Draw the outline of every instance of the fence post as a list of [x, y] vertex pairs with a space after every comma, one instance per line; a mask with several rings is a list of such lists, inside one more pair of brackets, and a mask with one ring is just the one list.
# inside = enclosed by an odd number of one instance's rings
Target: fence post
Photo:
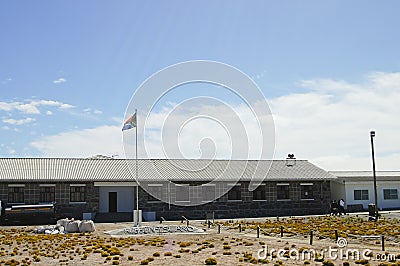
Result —
[[338, 241], [338, 231], [336, 228], [335, 233], [335, 240]]
[[313, 243], [313, 230], [310, 230], [310, 245], [314, 244]]
[[242, 231], [241, 224], [239, 224], [239, 233]]
[[284, 231], [283, 230], [283, 226], [280, 226], [280, 231], [281, 237], [283, 237]]
[[208, 221], [208, 228], [212, 227], [211, 226], [211, 221]]
[[218, 234], [220, 234], [220, 226], [222, 225], [218, 224]]
[[385, 244], [384, 235], [381, 236], [382, 252], [383, 251], [385, 251]]
[[259, 238], [260, 232], [260, 228], [261, 227], [257, 226], [257, 238]]

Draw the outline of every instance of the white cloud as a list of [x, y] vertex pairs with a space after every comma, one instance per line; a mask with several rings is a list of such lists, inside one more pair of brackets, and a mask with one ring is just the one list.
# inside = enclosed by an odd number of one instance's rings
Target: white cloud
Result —
[[4, 111], [9, 112], [16, 110], [22, 112], [20, 113], [29, 114], [39, 114], [41, 113], [39, 108], [42, 107], [53, 107], [63, 109], [67, 109], [72, 108], [75, 106], [57, 101], [49, 100], [29, 100], [26, 102], [0, 102], [0, 111]]
[[46, 115], [52, 115], [54, 113], [48, 110], [47, 112], [46, 110]]
[[[289, 94], [269, 100], [276, 126], [276, 159], [285, 158], [288, 153], [294, 153], [298, 159], [308, 159], [326, 170], [371, 170], [371, 162], [369, 130], [376, 130], [375, 146], [377, 170], [398, 170], [398, 162], [400, 158], [400, 126], [398, 122], [400, 111], [400, 73], [378, 73], [368, 74], [365, 83], [355, 84], [344, 81], [326, 79], [304, 80], [299, 84], [309, 90], [305, 93]], [[256, 159], [259, 154], [260, 136], [252, 114], [245, 105], [238, 104], [231, 106], [234, 112], [219, 105], [185, 106], [178, 106], [173, 119], [164, 124], [169, 113], [175, 108], [177, 104], [169, 104], [163, 109], [149, 116], [146, 126], [146, 148], [150, 157], [159, 158], [165, 156], [163, 148], [177, 140], [182, 153], [187, 157], [196, 158], [206, 155], [213, 156], [214, 147], [218, 158], [230, 158], [232, 141], [241, 148], [241, 156], [245, 158], [248, 151], [249, 157]], [[120, 126], [102, 126], [97, 128], [80, 130], [44, 137], [31, 145], [41, 151], [44, 156], [61, 156], [86, 157], [96, 154], [118, 154], [123, 157]], [[249, 150], [238, 124], [227, 130], [222, 125], [229, 125], [229, 121], [240, 118], [247, 131], [249, 138]], [[127, 139], [132, 139], [126, 147], [128, 151], [134, 148], [135, 129], [123, 133]], [[222, 123], [201, 117], [189, 121], [185, 118], [205, 114], [218, 118]], [[141, 133], [144, 118], [139, 117], [139, 140], [143, 137]], [[174, 128], [178, 128], [186, 120], [186, 125], [182, 127], [178, 137]], [[144, 156], [144, 147], [139, 147], [139, 155]], [[208, 138], [214, 140], [215, 147], [209, 142], [203, 138]], [[166, 141], [162, 144], [161, 133]], [[122, 119], [114, 118], [120, 124]]]
[[101, 110], [89, 108], [87, 108], [83, 110], [85, 113], [98, 115], [103, 113]]
[[53, 81], [54, 84], [57, 84], [66, 82], [66, 79], [62, 77], [59, 78]]
[[121, 138], [121, 128], [118, 126], [100, 126], [100, 127], [88, 129], [66, 132], [55, 135], [43, 137], [31, 143], [31, 146], [41, 152], [42, 156], [47, 157], [89, 157], [96, 154], [111, 155], [116, 154], [121, 155], [123, 154], [123, 150]]
[[12, 110], [13, 109], [14, 109], [13, 105], [9, 103], [4, 102], [0, 102], [0, 110], [4, 111], [8, 111], [7, 112]]
[[398, 169], [398, 165], [395, 154], [400, 154], [400, 148], [395, 144], [400, 143], [400, 124], [396, 122], [400, 113], [400, 79], [398, 73], [375, 73], [368, 76], [365, 84], [352, 84], [344, 81], [326, 80], [311, 80], [301, 82], [302, 86], [312, 89], [309, 93], [287, 95], [274, 99], [270, 102], [276, 119], [277, 141], [277, 156], [282, 157], [287, 153], [296, 153], [299, 157], [308, 159], [329, 170], [358, 169], [369, 170], [371, 167], [369, 130], [376, 130], [377, 134], [375, 140], [377, 159], [377, 169], [383, 170]]
[[1, 84], [6, 84], [12, 81], [12, 78], [8, 77], [10, 78], [3, 79], [1, 82]]
[[74, 106], [69, 104], [68, 104], [63, 103], [59, 105], [60, 109], [67, 109], [74, 108]]
[[3, 119], [3, 122], [8, 124], [15, 125], [21, 125], [33, 122], [36, 120], [33, 118], [28, 118], [30, 117], [23, 119], [17, 119], [19, 120], [13, 119]]
[[39, 108], [38, 110], [36, 103], [35, 105], [34, 102], [30, 102], [32, 103], [24, 104], [19, 104], [15, 106], [15, 108], [23, 113], [28, 114], [40, 114]]

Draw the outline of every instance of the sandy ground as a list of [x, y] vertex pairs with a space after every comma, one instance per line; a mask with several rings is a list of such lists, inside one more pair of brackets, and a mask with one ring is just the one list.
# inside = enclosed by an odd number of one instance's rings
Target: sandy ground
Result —
[[[6, 226], [0, 227], [0, 265], [31, 265], [143, 265], [148, 261], [148, 265], [205, 265], [206, 258], [215, 258], [218, 265], [252, 265], [256, 264], [273, 265], [323, 265], [322, 263], [308, 258], [307, 252], [304, 259], [301, 254], [302, 250], [315, 251], [319, 253], [326, 248], [325, 261], [330, 259], [334, 265], [343, 265], [343, 262], [348, 262], [352, 265], [356, 265], [356, 258], [342, 258], [341, 254], [351, 253], [356, 251], [360, 252], [360, 259], [363, 259], [363, 252], [369, 253], [368, 261], [357, 261], [375, 265], [391, 265], [387, 260], [392, 259], [392, 265], [400, 265], [400, 243], [396, 240], [385, 240], [385, 251], [381, 250], [380, 238], [364, 239], [360, 237], [346, 238], [347, 246], [339, 247], [333, 239], [320, 239], [316, 235], [311, 246], [309, 236], [282, 236], [273, 234], [257, 236], [256, 230], [246, 230], [240, 233], [236, 228], [221, 227], [221, 233], [217, 233], [217, 227], [210, 228], [198, 221], [192, 221], [191, 225], [206, 230], [203, 234], [178, 235], [180, 234], [143, 236], [113, 237], [105, 234], [106, 231], [131, 227], [133, 223], [120, 223], [96, 224], [96, 232], [89, 234], [70, 234], [54, 236], [32, 234], [34, 227], [26, 226]], [[263, 261], [266, 247], [268, 251], [277, 257], [269, 255]], [[183, 225], [179, 222], [167, 222], [164, 224], [175, 225]], [[145, 225], [159, 225], [158, 221]], [[273, 249], [277, 250], [281, 249], [281, 253], [273, 252]], [[386, 214], [395, 217], [399, 214]], [[327, 253], [331, 247], [331, 256]], [[389, 258], [398, 255], [398, 259]], [[257, 254], [261, 255], [260, 260]], [[292, 257], [288, 258], [289, 253]]]

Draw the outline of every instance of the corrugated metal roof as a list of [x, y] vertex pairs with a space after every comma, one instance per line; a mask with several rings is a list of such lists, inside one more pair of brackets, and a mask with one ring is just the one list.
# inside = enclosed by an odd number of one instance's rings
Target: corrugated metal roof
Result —
[[[338, 177], [372, 177], [372, 171], [330, 171], [330, 173]], [[376, 175], [379, 176], [400, 176], [400, 171], [376, 171]]]
[[[180, 181], [204, 181], [208, 182], [213, 180], [228, 181], [235, 181], [239, 180], [248, 181], [252, 179], [272, 181], [287, 180], [327, 180], [336, 179], [335, 176], [305, 160], [297, 160], [294, 166], [288, 167], [285, 160], [252, 160], [248, 161], [244, 160], [210, 160], [152, 159], [139, 159], [138, 164], [139, 181], [159, 181], [163, 180]], [[14, 182], [39, 181], [77, 181], [135, 181], [135, 160], [127, 159], [97, 159], [53, 158], [0, 158], [0, 181]]]
[[[373, 175], [372, 171], [331, 171], [330, 173], [335, 176], [338, 177], [338, 180], [359, 181], [364, 181], [371, 180], [373, 179]], [[400, 181], [400, 171], [376, 171], [376, 174], [377, 180], [382, 181]]]

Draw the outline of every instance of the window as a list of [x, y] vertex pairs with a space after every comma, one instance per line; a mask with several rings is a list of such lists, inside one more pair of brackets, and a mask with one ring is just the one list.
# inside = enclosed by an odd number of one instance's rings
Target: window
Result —
[[162, 199], [163, 193], [162, 195], [163, 189], [163, 185], [161, 184], [149, 184], [148, 187], [147, 193], [148, 195], [147, 200], [150, 202], [160, 202], [160, 199]]
[[186, 202], [190, 201], [189, 192], [189, 186], [188, 184], [184, 184], [182, 185], [176, 185], [176, 201], [186, 201]]
[[11, 203], [24, 203], [24, 188], [23, 186], [19, 186], [17, 187], [8, 187], [8, 202]]
[[398, 190], [396, 189], [383, 189], [384, 199], [387, 200], [394, 200], [398, 199]]
[[369, 200], [369, 195], [368, 190], [354, 190], [354, 200]]
[[40, 202], [55, 202], [55, 187], [53, 186], [41, 186], [40, 189]]
[[266, 185], [264, 184], [259, 185], [254, 191], [253, 189], [253, 200], [266, 200]]
[[277, 200], [288, 200], [290, 199], [289, 194], [289, 184], [277, 184]]
[[241, 200], [241, 184], [238, 184], [234, 185], [229, 185], [233, 187], [229, 190], [228, 195], [228, 200]]
[[216, 192], [216, 186], [212, 184], [208, 184], [210, 185], [202, 185], [201, 189], [202, 197], [202, 201], [210, 202], [211, 201], [215, 200]]
[[70, 191], [70, 202], [85, 202], [86, 200], [86, 187], [84, 186], [72, 186], [71, 184]]
[[300, 184], [301, 186], [301, 199], [314, 199], [313, 194], [313, 184], [311, 183], [309, 184]]

